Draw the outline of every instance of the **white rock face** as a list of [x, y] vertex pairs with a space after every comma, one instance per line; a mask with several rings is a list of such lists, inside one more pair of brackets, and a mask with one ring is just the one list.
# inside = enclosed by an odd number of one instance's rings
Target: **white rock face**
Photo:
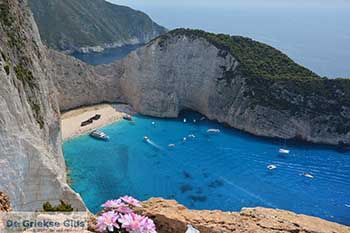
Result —
[[[349, 103], [342, 107], [342, 112], [332, 111], [332, 100], [324, 96], [307, 96], [284, 84], [275, 83], [265, 94], [271, 91], [273, 96], [277, 99], [282, 99], [291, 107], [285, 110], [259, 104], [255, 104], [253, 98], [246, 93], [254, 92], [254, 86], [248, 82], [250, 78], [242, 76], [238, 69], [240, 64], [231, 54], [219, 49], [202, 37], [190, 37], [184, 34], [170, 36], [165, 39], [160, 38], [132, 53], [123, 62], [125, 71], [119, 81], [122, 92], [128, 101], [138, 112], [148, 115], [162, 117], [176, 117], [181, 110], [188, 109], [197, 111], [205, 115], [210, 119], [225, 123], [233, 127], [259, 136], [284, 138], [288, 139], [296, 138], [311, 142], [336, 145], [341, 144], [350, 144], [350, 132], [345, 130], [347, 126], [342, 123], [345, 119], [350, 120]], [[319, 104], [327, 106], [329, 110], [316, 112], [312, 106]], [[304, 98], [310, 107], [306, 110], [304, 106]], [[338, 125], [342, 125], [344, 132], [339, 132]], [[292, 113], [291, 108], [297, 108], [296, 113]], [[265, 96], [258, 96], [260, 100]]]
[[[306, 95], [293, 89], [293, 85], [286, 86], [286, 83], [274, 83], [269, 86], [268, 81], [262, 79], [263, 85], [268, 86], [258, 98], [262, 101], [267, 94], [278, 100], [282, 100], [291, 108], [285, 109], [276, 108], [272, 105], [257, 103], [252, 96], [256, 89], [256, 84], [251, 84], [249, 77], [243, 76], [239, 70], [240, 65], [233, 55], [215, 46], [202, 37], [191, 37], [185, 34], [170, 35], [165, 38], [158, 38], [141, 48], [133, 52], [126, 58], [113, 64], [93, 67], [73, 59], [51, 52], [51, 57], [58, 65], [59, 75], [55, 79], [58, 88], [60, 108], [63, 110], [79, 106], [105, 102], [119, 102], [131, 104], [135, 110], [143, 114], [160, 117], [176, 117], [182, 109], [190, 109], [202, 113], [210, 119], [225, 123], [233, 127], [259, 136], [276, 137], [288, 139], [295, 138], [311, 142], [336, 145], [341, 144], [350, 144], [350, 132], [342, 129], [339, 133], [339, 125], [343, 125], [342, 121], [350, 118], [350, 105], [344, 105], [340, 114], [332, 109], [335, 104], [325, 96]], [[330, 110], [315, 112], [313, 106], [324, 105]], [[293, 113], [292, 108], [298, 109]]]
[[[59, 111], [56, 96], [56, 92], [52, 80], [48, 62], [46, 58], [46, 53], [41, 43], [37, 29], [29, 12], [24, 9], [24, 1], [7, 1], [9, 14], [15, 19], [10, 27], [1, 21], [0, 34], [0, 48], [1, 52], [0, 61], [0, 152], [0, 190], [8, 194], [14, 210], [37, 210], [42, 208], [42, 204], [47, 201], [56, 203], [60, 200], [66, 200], [76, 208], [81, 210], [86, 209], [80, 197], [70, 189], [66, 183], [65, 166], [61, 148], [61, 138], [59, 126]], [[19, 39], [13, 46], [9, 46], [9, 41], [15, 37]]]

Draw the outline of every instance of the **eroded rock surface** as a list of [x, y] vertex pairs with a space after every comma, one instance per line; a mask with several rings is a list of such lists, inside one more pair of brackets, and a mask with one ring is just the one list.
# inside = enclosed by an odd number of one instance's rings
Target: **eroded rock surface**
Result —
[[318, 218], [300, 215], [287, 211], [278, 210], [263, 208], [250, 208], [244, 209], [240, 212], [204, 211], [190, 210], [174, 201], [161, 199], [157, 198], [153, 198], [143, 203], [142, 208], [137, 211], [152, 218], [155, 222], [159, 233], [184, 233], [187, 228], [187, 224], [191, 225], [202, 233], [224, 233], [243, 232], [262, 233], [266, 232], [281, 233], [301, 232], [316, 233], [350, 233], [350, 228], [345, 226], [323, 220]]
[[26, 1], [12, 0], [0, 0], [0, 7], [0, 109], [0, 190], [6, 191], [10, 198], [13, 210], [37, 210], [42, 208], [42, 204], [46, 201], [54, 203], [61, 199], [66, 200], [78, 209], [84, 209], [84, 205], [79, 195], [73, 192], [66, 183], [66, 170], [61, 148], [61, 139], [59, 118], [60, 114], [57, 102], [56, 91], [51, 78], [53, 77], [46, 55], [46, 51], [41, 42], [37, 29], [30, 12], [26, 6]]

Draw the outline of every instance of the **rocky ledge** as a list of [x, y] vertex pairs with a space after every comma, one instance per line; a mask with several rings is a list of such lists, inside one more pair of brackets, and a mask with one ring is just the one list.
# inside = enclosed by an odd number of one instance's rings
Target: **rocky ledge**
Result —
[[141, 214], [151, 217], [156, 223], [158, 233], [184, 233], [187, 228], [187, 224], [191, 225], [202, 233], [222, 233], [245, 232], [264, 233], [262, 232], [295, 233], [299, 232], [312, 233], [350, 233], [350, 228], [345, 226], [330, 222], [314, 217], [300, 215], [287, 211], [263, 208], [246, 208], [239, 212], [206, 211], [190, 210], [174, 201], [170, 200], [165, 200], [157, 198], [153, 198], [143, 203], [143, 207], [137, 210]]
[[5, 193], [1, 192], [0, 192], [0, 212], [8, 212], [12, 210], [11, 207], [9, 198]]

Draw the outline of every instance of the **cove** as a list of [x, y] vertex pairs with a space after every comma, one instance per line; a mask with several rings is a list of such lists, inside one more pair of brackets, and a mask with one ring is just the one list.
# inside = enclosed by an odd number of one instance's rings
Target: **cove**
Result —
[[89, 64], [94, 65], [108, 64], [113, 62], [124, 58], [131, 52], [142, 46], [142, 44], [138, 44], [134, 45], [126, 45], [119, 47], [113, 48], [109, 48], [105, 49], [103, 52], [91, 52], [89, 53], [75, 52], [70, 55], [84, 62]]
[[[151, 197], [162, 197], [168, 199], [174, 199], [190, 208], [197, 209], [218, 209], [226, 211], [237, 211], [244, 207], [254, 207], [259, 206], [282, 209], [319, 217], [344, 224], [350, 225], [350, 153], [337, 151], [331, 148], [321, 146], [295, 143], [287, 143], [290, 155], [278, 155], [278, 150], [284, 142], [258, 138], [227, 127], [221, 124], [204, 119], [197, 113], [185, 112], [177, 119], [159, 119], [138, 115], [134, 117], [134, 124], [126, 121], [117, 122], [102, 129], [112, 138], [107, 142], [95, 140], [86, 135], [67, 141], [63, 145], [64, 154], [73, 183], [72, 188], [81, 195], [87, 206], [94, 213], [98, 212], [102, 203], [109, 199], [113, 199], [123, 195], [131, 195], [141, 200], [145, 200]], [[220, 129], [220, 133], [208, 134], [207, 129]], [[266, 169], [269, 164], [274, 164], [277, 168], [273, 170]], [[144, 141], [144, 136], [149, 136], [150, 143]], [[304, 173], [310, 173], [314, 178], [305, 177]], [[168, 144], [176, 144], [169, 148]]]

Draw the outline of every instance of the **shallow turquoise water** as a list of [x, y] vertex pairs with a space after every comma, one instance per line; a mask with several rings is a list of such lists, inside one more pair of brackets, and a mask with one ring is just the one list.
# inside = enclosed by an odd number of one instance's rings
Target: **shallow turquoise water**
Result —
[[[64, 152], [73, 180], [73, 189], [80, 193], [91, 211], [96, 212], [104, 201], [127, 194], [145, 200], [154, 196], [174, 199], [191, 208], [200, 209], [216, 209], [237, 211], [244, 207], [261, 206], [291, 210], [300, 213], [317, 216], [344, 224], [350, 225], [350, 152], [342, 153], [330, 148], [312, 145], [304, 145], [288, 142], [288, 147], [292, 152], [287, 156], [278, 155], [278, 150], [283, 143], [277, 140], [268, 140], [257, 138], [206, 120], [200, 121], [201, 116], [193, 113], [186, 113], [178, 119], [169, 120], [135, 116], [136, 125], [125, 121], [102, 128], [111, 138], [110, 142], [97, 141], [86, 135], [64, 143]], [[220, 128], [221, 134], [210, 135], [205, 131], [210, 128]], [[142, 141], [145, 134], [151, 139], [154, 145]], [[276, 165], [277, 169], [270, 171], [266, 168], [270, 164]], [[314, 180], [303, 176], [305, 172], [314, 175]], [[172, 143], [177, 144], [173, 149], [167, 146]], [[185, 116], [188, 123], [182, 122]], [[192, 133], [196, 138], [188, 137]], [[193, 124], [193, 118], [198, 121]]]

